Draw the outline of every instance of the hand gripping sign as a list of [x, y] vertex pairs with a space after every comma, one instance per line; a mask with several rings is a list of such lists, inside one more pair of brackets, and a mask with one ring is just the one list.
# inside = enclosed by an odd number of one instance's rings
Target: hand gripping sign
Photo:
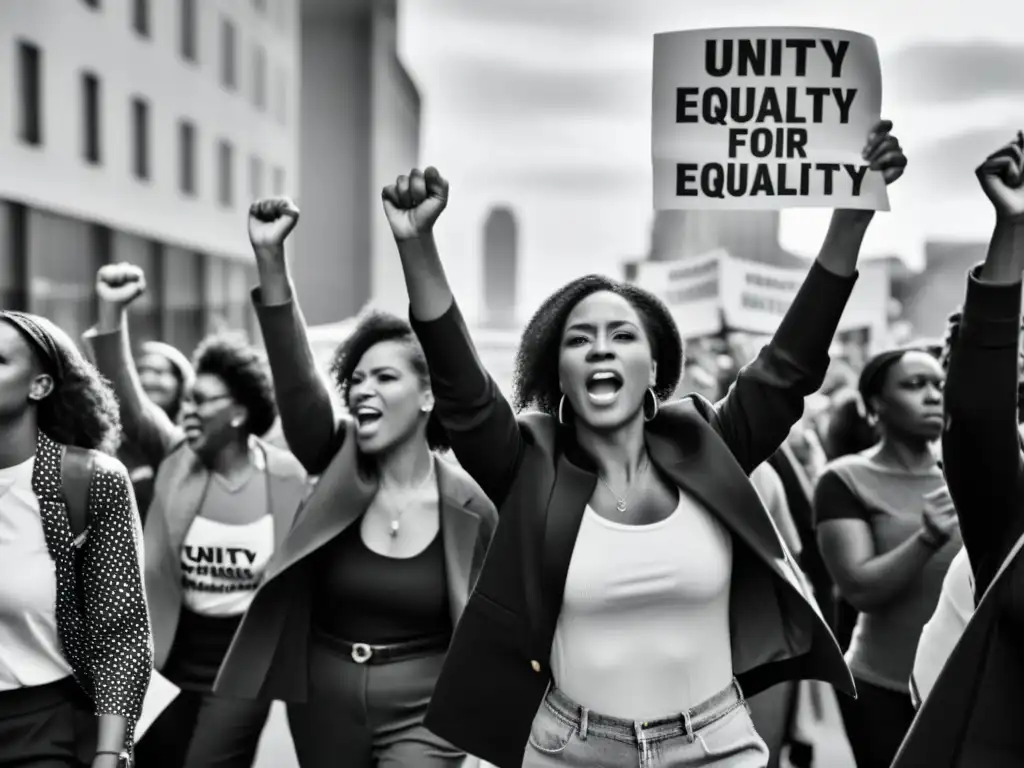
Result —
[[881, 115], [881, 75], [875, 40], [863, 34], [833, 29], [764, 27], [708, 29], [658, 34], [654, 37], [652, 139], [655, 209], [703, 209], [758, 210], [794, 207], [830, 207], [889, 210], [883, 174], [871, 171], [862, 156], [868, 133]]

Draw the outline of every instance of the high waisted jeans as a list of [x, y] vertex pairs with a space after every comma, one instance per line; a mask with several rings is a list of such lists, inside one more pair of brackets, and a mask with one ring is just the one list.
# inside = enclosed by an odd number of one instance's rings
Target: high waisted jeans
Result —
[[684, 712], [654, 721], [630, 721], [598, 714], [578, 704], [556, 689], [549, 689], [535, 717], [524, 757], [523, 768], [711, 768], [765, 768], [769, 758], [768, 748], [755, 729], [738, 683], [734, 682], [706, 701]]

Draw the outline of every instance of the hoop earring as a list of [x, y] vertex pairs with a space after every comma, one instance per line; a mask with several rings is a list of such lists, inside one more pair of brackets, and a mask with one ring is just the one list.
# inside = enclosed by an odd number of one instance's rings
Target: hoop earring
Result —
[[563, 393], [559, 401], [557, 412], [557, 417], [559, 424], [563, 425], [567, 424], [565, 423], [563, 410], [566, 397]]
[[[660, 406], [657, 397], [652, 388], [649, 388], [645, 391], [643, 408], [644, 412], [644, 418], [646, 422], [652, 421], [658, 414]], [[648, 394], [649, 394], [653, 403], [653, 413], [647, 416], [646, 398]]]

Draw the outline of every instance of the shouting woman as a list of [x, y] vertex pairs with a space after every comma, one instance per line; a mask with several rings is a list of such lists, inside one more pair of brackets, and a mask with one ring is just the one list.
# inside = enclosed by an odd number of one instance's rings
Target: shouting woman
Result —
[[[850, 674], [793, 561], [747, 475], [777, 450], [826, 374], [829, 347], [855, 279], [858, 250], [872, 216], [868, 211], [836, 211], [822, 251], [774, 337], [716, 406], [697, 396], [662, 404], [676, 388], [682, 361], [681, 337], [665, 305], [643, 290], [599, 276], [580, 277], [545, 300], [525, 329], [517, 364], [517, 406], [536, 410], [518, 418], [480, 362], [452, 295], [431, 231], [447, 202], [448, 185], [433, 168], [400, 179], [382, 193], [409, 290], [413, 325], [427, 358], [438, 409], [458, 459], [500, 509], [501, 521], [479, 582], [459, 625], [426, 721], [431, 730], [502, 768], [572, 765], [603, 766], [648, 765], [654, 754], [663, 766], [766, 766], [769, 751], [754, 728], [743, 698], [787, 679], [818, 678], [852, 694]], [[901, 175], [906, 161], [887, 123], [880, 123], [869, 137], [864, 154], [889, 183]]]
[[[64, 333], [40, 316], [0, 311], [0, 766], [47, 766], [53, 768], [126, 768], [152, 667], [151, 639], [141, 571], [142, 548], [140, 524], [126, 469], [113, 456], [120, 435], [116, 401], [108, 386]], [[84, 493], [68, 484], [74, 475]]]
[[287, 268], [283, 243], [299, 217], [291, 202], [278, 199], [253, 204], [248, 225], [261, 279], [254, 301], [271, 365], [286, 439], [310, 474], [320, 476], [317, 485], [273, 562], [225, 662], [215, 690], [226, 695], [287, 701], [290, 727], [301, 768], [372, 768], [453, 768], [467, 756], [424, 728], [423, 720], [451, 638], [480, 569], [496, 522], [495, 508], [463, 470], [437, 456], [448, 447], [448, 436], [438, 420], [424, 355], [407, 321], [380, 313], [366, 314], [336, 352], [331, 374], [351, 416], [336, 418], [328, 390], [317, 369]]

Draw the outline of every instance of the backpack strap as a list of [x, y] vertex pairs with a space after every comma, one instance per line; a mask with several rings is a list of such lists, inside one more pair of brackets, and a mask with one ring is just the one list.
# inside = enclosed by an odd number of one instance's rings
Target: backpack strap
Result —
[[95, 457], [91, 451], [76, 446], [66, 446], [63, 454], [61, 470], [62, 478], [62, 487], [72, 532], [77, 548], [84, 540], [84, 536], [89, 524], [89, 492], [95, 464]]

